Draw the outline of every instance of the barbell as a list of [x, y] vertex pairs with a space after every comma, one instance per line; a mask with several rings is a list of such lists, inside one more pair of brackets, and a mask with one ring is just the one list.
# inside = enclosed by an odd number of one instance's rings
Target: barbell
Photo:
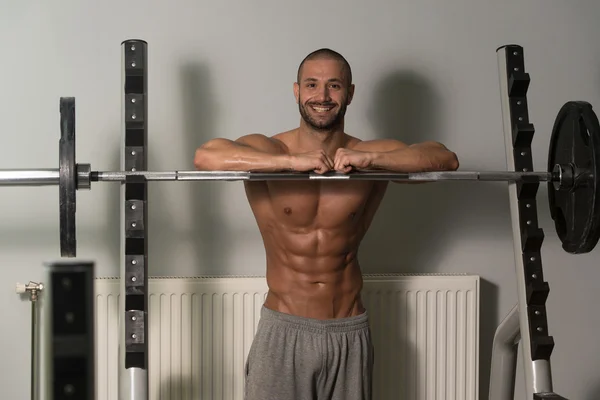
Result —
[[502, 181], [537, 185], [541, 182], [548, 182], [548, 203], [557, 234], [565, 251], [574, 254], [590, 252], [596, 245], [600, 237], [600, 159], [600, 127], [597, 116], [587, 101], [569, 101], [563, 105], [557, 116], [552, 130], [546, 171], [445, 171], [406, 173], [383, 171], [365, 171], [345, 173], [332, 172], [323, 174], [295, 172], [266, 173], [262, 172], [222, 171], [92, 171], [90, 164], [77, 163], [75, 151], [75, 97], [60, 97], [60, 116], [59, 167], [51, 169], [0, 169], [0, 186], [41, 186], [58, 185], [59, 191], [60, 248], [62, 257], [76, 257], [76, 190], [91, 189], [91, 182], [124, 182], [133, 177], [149, 181], [224, 181], [327, 180], [375, 180], [414, 182], [457, 181]]

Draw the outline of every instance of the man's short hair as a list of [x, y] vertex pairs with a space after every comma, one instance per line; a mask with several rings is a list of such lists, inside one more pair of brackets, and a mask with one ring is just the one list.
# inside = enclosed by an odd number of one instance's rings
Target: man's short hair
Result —
[[310, 60], [327, 59], [333, 59], [339, 61], [342, 65], [342, 69], [343, 69], [346, 80], [348, 87], [352, 82], [352, 73], [351, 68], [347, 60], [339, 53], [331, 49], [327, 48], [321, 48], [310, 53], [303, 59], [299, 66], [297, 73], [297, 82], [300, 83], [300, 79], [302, 68], [305, 62]]

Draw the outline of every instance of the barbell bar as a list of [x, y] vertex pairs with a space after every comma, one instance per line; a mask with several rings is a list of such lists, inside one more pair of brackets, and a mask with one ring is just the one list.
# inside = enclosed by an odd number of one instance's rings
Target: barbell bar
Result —
[[[80, 182], [125, 182], [127, 177], [138, 176], [150, 181], [262, 181], [285, 180], [357, 180], [423, 182], [458, 180], [465, 181], [512, 181], [519, 182], [524, 181], [555, 182], [561, 184], [562, 180], [561, 175], [545, 172], [478, 171], [452, 171], [405, 173], [369, 171], [348, 173], [330, 172], [322, 174], [314, 173], [276, 173], [229, 171], [89, 171], [89, 164], [77, 164], [77, 188], [81, 189]], [[0, 170], [0, 186], [58, 186], [60, 181], [60, 169], [11, 169]]]

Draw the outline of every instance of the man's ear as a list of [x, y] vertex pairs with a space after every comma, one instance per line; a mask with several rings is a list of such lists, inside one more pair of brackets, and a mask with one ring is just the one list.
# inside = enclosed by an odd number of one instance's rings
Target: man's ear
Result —
[[355, 85], [353, 84], [351, 84], [348, 90], [348, 96], [347, 105], [350, 105], [351, 101], [352, 102], [355, 90]]
[[297, 105], [299, 101], [299, 86], [297, 82], [294, 82], [293, 87], [294, 96], [296, 100]]

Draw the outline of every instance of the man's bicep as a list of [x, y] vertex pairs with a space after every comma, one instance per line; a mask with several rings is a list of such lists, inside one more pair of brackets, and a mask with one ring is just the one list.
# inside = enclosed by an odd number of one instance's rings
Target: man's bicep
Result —
[[255, 150], [264, 152], [269, 153], [282, 153], [283, 151], [282, 145], [277, 141], [264, 135], [260, 134], [250, 134], [241, 137], [235, 140], [236, 144], [249, 147]]

